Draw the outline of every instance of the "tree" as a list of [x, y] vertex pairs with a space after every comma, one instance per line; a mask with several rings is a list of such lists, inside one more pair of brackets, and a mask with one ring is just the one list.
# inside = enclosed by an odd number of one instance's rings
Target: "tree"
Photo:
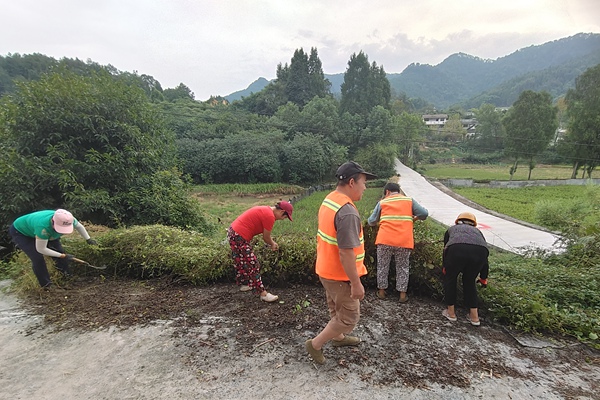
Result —
[[572, 177], [576, 176], [579, 165], [583, 165], [588, 178], [591, 178], [592, 171], [600, 164], [600, 64], [587, 70], [576, 79], [575, 88], [568, 91], [566, 98], [568, 121], [568, 130], [567, 141], [572, 148], [571, 157], [573, 164], [573, 172]]
[[396, 149], [392, 146], [381, 143], [375, 143], [358, 149], [353, 159], [366, 169], [367, 169], [381, 178], [385, 179], [390, 177], [396, 175], [395, 167], [396, 153]]
[[287, 103], [287, 97], [284, 91], [285, 87], [281, 82], [276, 81], [270, 83], [261, 91], [242, 98], [241, 100], [233, 102], [233, 107], [237, 109], [242, 109], [255, 114], [267, 116], [273, 116], [279, 107]]
[[398, 145], [398, 151], [399, 157], [404, 164], [416, 169], [416, 165], [419, 160], [418, 150], [419, 148], [418, 144], [424, 137], [427, 132], [427, 128], [421, 116], [404, 112], [401, 114], [394, 117], [394, 123], [395, 141]]
[[323, 97], [330, 95], [330, 82], [326, 79], [322, 69], [322, 65], [315, 48], [311, 48], [311, 52], [309, 57], [302, 48], [295, 50], [290, 65], [277, 64], [276, 79], [259, 92], [253, 94], [233, 103], [234, 107], [241, 108], [262, 115], [273, 116], [280, 106], [290, 102], [296, 105], [301, 109], [316, 96]]
[[352, 158], [360, 145], [366, 124], [366, 118], [358, 114], [352, 114], [348, 112], [344, 112], [340, 117], [340, 134], [338, 138], [337, 143], [348, 148], [349, 157]]
[[452, 114], [448, 119], [442, 128], [442, 132], [445, 138], [446, 139], [452, 141], [464, 141], [467, 131], [463, 126], [459, 114]]
[[194, 94], [189, 87], [182, 83], [180, 83], [177, 87], [173, 88], [164, 89], [163, 94], [164, 98], [168, 101], [173, 102], [180, 99], [187, 100], [194, 100]]
[[[141, 89], [123, 84], [105, 71], [85, 78], [63, 69], [58, 72], [42, 76], [40, 81], [20, 82], [13, 96], [4, 98], [0, 113], [0, 134], [2, 138], [0, 149], [0, 218], [3, 225], [20, 214], [43, 208], [67, 208], [81, 219], [104, 225], [139, 224], [158, 223], [203, 229], [206, 225], [198, 206], [188, 195], [187, 188], [177, 169], [173, 134], [164, 127], [161, 117], [154, 109]], [[169, 213], [162, 207], [167, 207], [178, 212]], [[142, 212], [141, 205], [149, 208]]]
[[331, 84], [327, 78], [326, 80], [322, 67], [322, 63], [318, 56], [317, 48], [312, 48], [308, 60], [309, 84], [309, 91], [312, 96], [325, 97], [330, 95]]
[[319, 135], [323, 137], [328, 138], [333, 141], [337, 140], [339, 133], [339, 114], [336, 100], [332, 96], [322, 97], [315, 96], [302, 110], [300, 116], [300, 124], [302, 132], [308, 132]]
[[279, 157], [282, 153], [282, 147], [284, 143], [284, 134], [278, 131], [266, 132], [256, 132], [246, 131], [235, 135], [231, 135], [224, 138], [199, 141], [181, 140], [179, 149], [181, 158], [185, 161], [184, 171], [192, 176], [196, 183], [243, 183], [280, 182], [282, 178], [282, 170]]
[[288, 68], [287, 64], [283, 67], [279, 63], [277, 71], [277, 79], [283, 86], [287, 100], [297, 105], [302, 108], [311, 100], [316, 96], [323, 97], [329, 94], [330, 83], [325, 77], [322, 68], [322, 64], [318, 56], [316, 48], [311, 48], [310, 58], [301, 48], [295, 51]]
[[341, 86], [341, 90], [340, 113], [358, 114], [366, 117], [375, 106], [381, 106], [387, 109], [390, 109], [391, 89], [383, 67], [378, 67], [376, 63], [369, 64], [368, 56], [361, 51], [358, 55], [354, 53], [349, 60], [347, 69], [344, 75], [344, 81]]
[[324, 141], [321, 136], [308, 133], [303, 133], [295, 136], [293, 140], [285, 143], [281, 159], [284, 172], [284, 178], [287, 182], [295, 184], [313, 184], [322, 182], [328, 176], [333, 164], [336, 160], [332, 155], [330, 150], [333, 146], [328, 139]]
[[301, 111], [297, 105], [289, 101], [287, 104], [280, 106], [274, 116], [269, 119], [269, 125], [275, 128], [283, 131], [287, 133], [288, 138], [292, 138], [298, 132], [302, 131], [301, 127], [302, 123]]
[[363, 146], [376, 143], [380, 143], [388, 145], [394, 142], [394, 134], [393, 130], [394, 128], [392, 115], [391, 115], [390, 111], [379, 105], [373, 108], [369, 114], [367, 121], [367, 125], [363, 139], [360, 145]]
[[502, 114], [497, 111], [495, 106], [485, 102], [479, 109], [475, 110], [475, 115], [477, 122], [477, 129], [478, 137], [474, 138], [475, 143], [475, 147], [485, 152], [492, 152], [502, 150], [504, 146], [503, 144], [504, 138], [504, 128], [502, 124]]
[[310, 91], [310, 83], [308, 60], [307, 53], [306, 55], [302, 48], [295, 50], [289, 69], [289, 75], [287, 80], [285, 83], [285, 93], [289, 101], [302, 107], [312, 98]]
[[531, 172], [535, 166], [535, 157], [545, 150], [554, 136], [557, 126], [557, 109], [552, 104], [552, 98], [548, 92], [535, 92], [527, 90], [523, 92], [508, 112], [503, 122], [506, 132], [506, 138], [505, 153], [515, 160], [513, 166], [510, 171], [511, 179], [516, 171], [519, 159], [524, 158], [528, 160], [529, 171], [528, 180], [531, 176]]

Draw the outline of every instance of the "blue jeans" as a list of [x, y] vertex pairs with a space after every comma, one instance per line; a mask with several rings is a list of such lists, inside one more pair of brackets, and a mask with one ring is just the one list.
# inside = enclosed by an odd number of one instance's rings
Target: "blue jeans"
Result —
[[[9, 229], [9, 233], [14, 244], [26, 254], [31, 259], [33, 271], [41, 287], [45, 287], [51, 285], [51, 281], [44, 257], [41, 253], [38, 252], [35, 245], [36, 239], [21, 234], [12, 224]], [[68, 261], [62, 258], [53, 258], [56, 268], [60, 271], [66, 274], [70, 273]], [[64, 250], [59, 239], [48, 241], [47, 247], [64, 254]]]

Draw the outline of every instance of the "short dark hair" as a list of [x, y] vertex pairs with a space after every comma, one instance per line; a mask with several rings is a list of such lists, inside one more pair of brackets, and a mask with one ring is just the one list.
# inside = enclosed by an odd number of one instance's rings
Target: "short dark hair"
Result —
[[400, 192], [400, 185], [397, 183], [392, 182], [388, 182], [384, 187], [384, 192], [390, 190], [388, 191], [395, 192]]

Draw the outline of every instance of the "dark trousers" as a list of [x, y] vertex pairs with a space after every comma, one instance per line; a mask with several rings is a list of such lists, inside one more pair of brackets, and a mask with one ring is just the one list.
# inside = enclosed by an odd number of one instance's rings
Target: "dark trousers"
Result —
[[[51, 283], [44, 256], [36, 250], [35, 243], [36, 239], [23, 235], [12, 224], [9, 229], [9, 233], [14, 244], [26, 254], [31, 259], [33, 271], [41, 287], [49, 286]], [[67, 259], [57, 258], [53, 258], [57, 269], [64, 273], [69, 273], [69, 265]], [[59, 239], [47, 241], [49, 242], [47, 247], [64, 254], [64, 250]]]
[[477, 308], [477, 298], [476, 279], [479, 274], [487, 263], [489, 253], [487, 248], [482, 246], [467, 244], [455, 244], [448, 247], [445, 251], [443, 259], [443, 265], [445, 269], [444, 284], [445, 300], [447, 305], [455, 305], [456, 301], [457, 285], [458, 274], [462, 273], [462, 279], [464, 299], [465, 306], [469, 308]]

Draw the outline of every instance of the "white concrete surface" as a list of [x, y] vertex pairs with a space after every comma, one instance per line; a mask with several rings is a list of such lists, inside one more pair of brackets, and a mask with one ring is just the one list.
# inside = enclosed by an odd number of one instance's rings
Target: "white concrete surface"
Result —
[[557, 252], [561, 250], [555, 243], [558, 238], [556, 235], [502, 219], [493, 215], [480, 211], [466, 205], [446, 194], [431, 184], [421, 175], [403, 164], [396, 160], [396, 170], [400, 177], [400, 186], [406, 195], [413, 198], [429, 211], [429, 217], [447, 226], [454, 225], [456, 217], [462, 212], [471, 212], [476, 216], [479, 228], [489, 244], [517, 254], [523, 254], [527, 249], [536, 248]]

